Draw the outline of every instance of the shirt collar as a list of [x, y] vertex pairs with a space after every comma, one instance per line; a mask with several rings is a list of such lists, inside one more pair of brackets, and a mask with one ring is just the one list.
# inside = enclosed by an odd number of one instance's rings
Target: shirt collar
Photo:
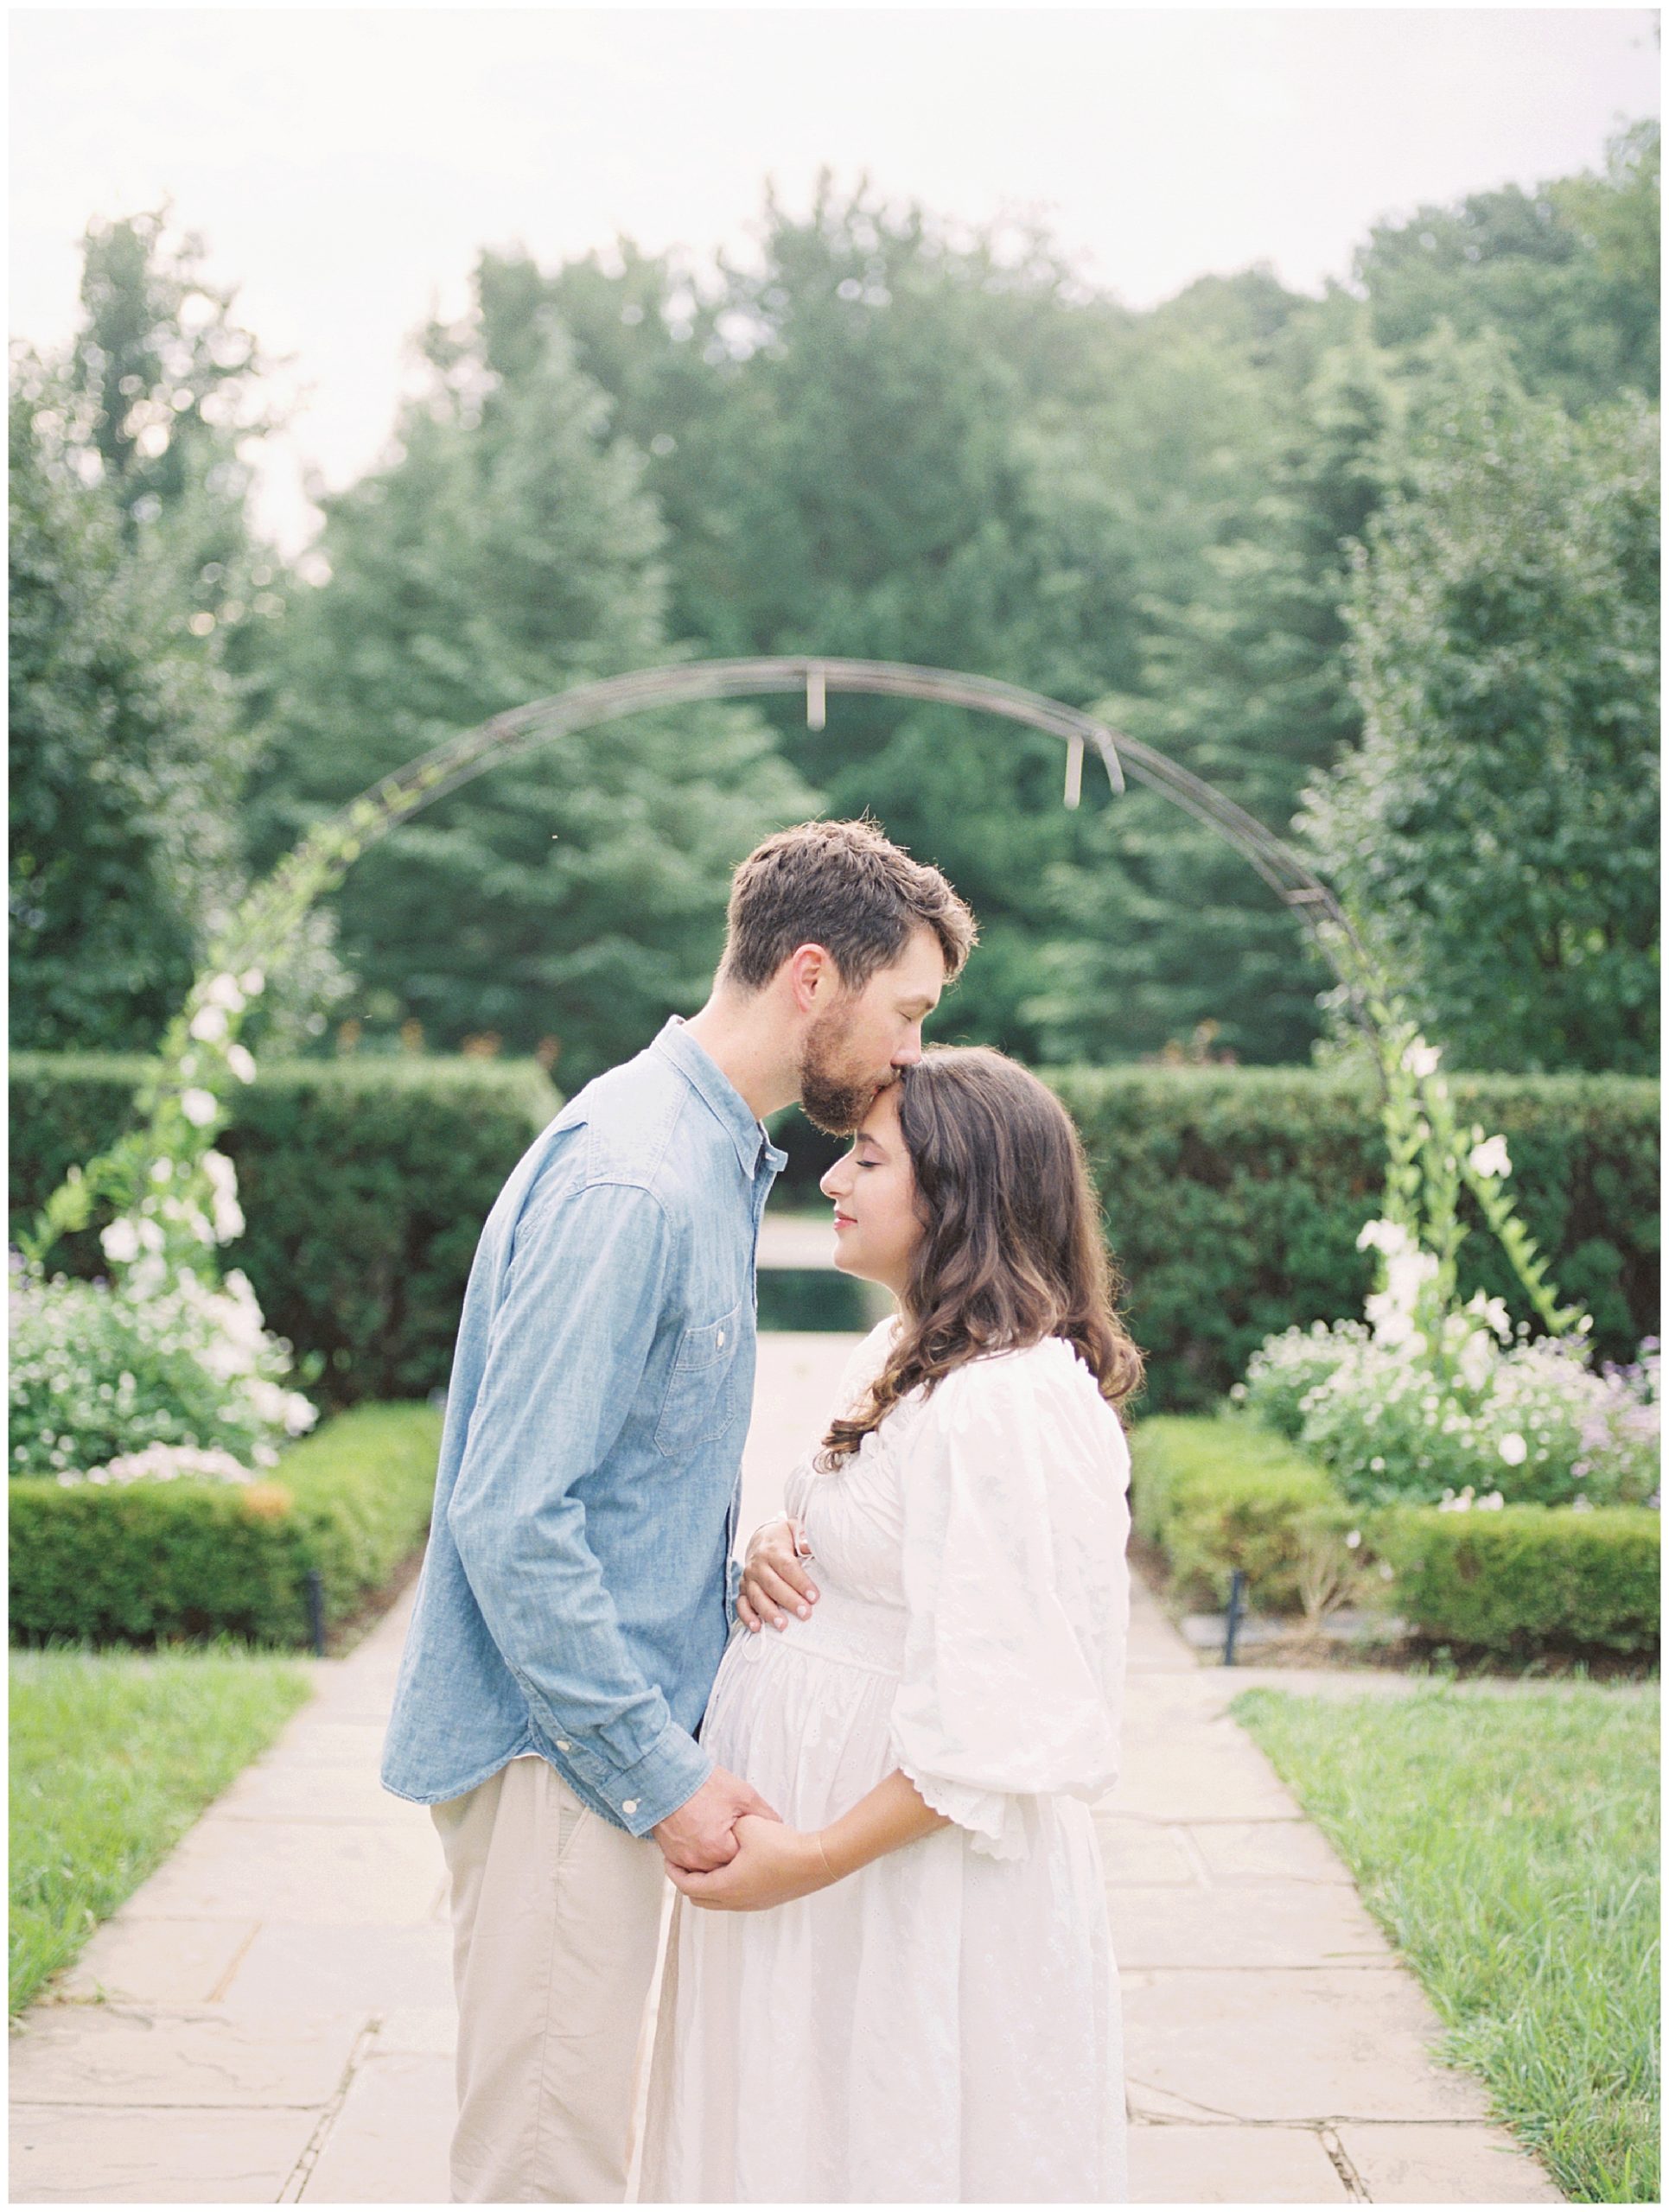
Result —
[[668, 1058], [698, 1094], [730, 1136], [744, 1173], [751, 1179], [756, 1174], [761, 1153], [774, 1174], [787, 1165], [787, 1154], [771, 1143], [766, 1130], [718, 1065], [689, 1033], [684, 1018], [672, 1014], [654, 1039], [652, 1048]]

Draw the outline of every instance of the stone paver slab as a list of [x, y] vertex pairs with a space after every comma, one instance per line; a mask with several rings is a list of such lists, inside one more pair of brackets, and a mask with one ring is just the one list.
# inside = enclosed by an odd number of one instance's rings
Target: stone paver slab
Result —
[[277, 2034], [270, 2021], [243, 2018], [215, 2009], [164, 2014], [128, 2007], [74, 2006], [37, 2011], [11, 2044], [10, 2094], [22, 2104], [130, 2107], [322, 2106], [337, 2093], [366, 2022], [365, 2014], [316, 2013], [289, 2018]]
[[1096, 1832], [1108, 1885], [1191, 1885], [1199, 1878], [1180, 1831], [1156, 1822], [1099, 1814]]
[[1258, 1749], [1231, 1723], [1218, 1728], [1178, 1728], [1150, 1741], [1127, 1732], [1123, 1771], [1105, 1805], [1112, 1811], [1182, 1822], [1221, 1820], [1292, 1819], [1300, 1808]]
[[132, 1920], [123, 1912], [98, 1929], [55, 1993], [70, 2000], [105, 1999], [151, 2005], [194, 2006], [213, 1999], [257, 1931], [255, 1921]]
[[290, 2108], [232, 2108], [170, 2111], [160, 2118], [155, 2108], [113, 2108], [93, 2106], [14, 2104], [10, 2116], [10, 2198], [13, 2202], [274, 2203], [309, 2142], [319, 2116], [314, 2110]]
[[1413, 1979], [1398, 1966], [1354, 1968], [1227, 1971], [1123, 1972], [1121, 1983], [1131, 2109], [1162, 2119], [1292, 2122], [1481, 2120], [1487, 2117], [1484, 2093], [1473, 2076], [1436, 2065], [1427, 2049], [1440, 2026]]
[[268, 1925], [256, 1935], [226, 1986], [223, 2002], [233, 2011], [277, 2013], [309, 2008], [383, 2012], [393, 2005], [449, 2004], [452, 1997], [451, 1939], [449, 1929], [431, 1922], [415, 1927], [334, 1927]]
[[297, 2201], [317, 2204], [389, 2203], [436, 2205], [449, 2202], [449, 2153], [455, 2109], [452, 2062], [443, 2056], [404, 2054], [372, 2056], [358, 2071]]
[[428, 1825], [428, 1815], [421, 1809], [381, 1789], [375, 1767], [317, 1768], [264, 1760], [245, 1771], [214, 1803], [216, 1816], [237, 1820], [343, 1821], [353, 1822], [403, 1822], [407, 1825]]
[[1357, 2123], [1337, 2130], [1341, 2145], [1375, 2202], [1519, 2205], [1566, 2202], [1539, 2163], [1503, 2131], [1493, 2126], [1375, 2125]]
[[1189, 1827], [1190, 1840], [1214, 1884], [1223, 1885], [1258, 1885], [1272, 1880], [1354, 1886], [1349, 1872], [1327, 1840], [1306, 1820], [1207, 1822]]
[[299, 1767], [349, 1767], [358, 1771], [378, 1770], [385, 1730], [373, 1723], [328, 1720], [320, 1717], [302, 1732], [291, 1722], [292, 1736], [267, 1756]]
[[449, 1999], [443, 2004], [400, 2005], [391, 2008], [380, 2022], [373, 2049], [374, 2055], [396, 2054], [411, 2056], [452, 2056], [455, 2049], [457, 2024], [455, 2005]]
[[258, 1826], [209, 1814], [190, 1833], [167, 1863], [137, 1891], [124, 1910], [133, 1918], [220, 1917], [320, 1925], [417, 1924], [427, 1919], [445, 1869], [432, 1824], [363, 1824], [264, 1821]]
[[1315, 2130], [1288, 2126], [1251, 2127], [1231, 2126], [1137, 2125], [1129, 2130], [1130, 2202], [1139, 2203], [1335, 2203], [1350, 2201], [1349, 2192]]
[[1352, 1889], [1298, 1883], [1225, 1889], [1109, 1886], [1109, 1910], [1115, 1954], [1121, 1964], [1133, 1968], [1295, 1967], [1391, 1964], [1393, 1954]]

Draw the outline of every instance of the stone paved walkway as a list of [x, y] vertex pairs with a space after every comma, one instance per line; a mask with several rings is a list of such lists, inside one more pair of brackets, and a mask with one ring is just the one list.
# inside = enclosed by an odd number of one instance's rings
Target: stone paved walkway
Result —
[[[34, 2008], [12, 2043], [12, 2193], [16, 2202], [444, 2202], [453, 2024], [443, 1862], [428, 1815], [379, 1790], [377, 1760], [410, 1598], [346, 1661], [317, 1664], [318, 1694], [91, 1943], [53, 2001]], [[1427, 2059], [1436, 2020], [1366, 1916], [1343, 1867], [1225, 1709], [1238, 1691], [1259, 1681], [1332, 1695], [1401, 1692], [1399, 1677], [1202, 1667], [1139, 1588], [1133, 1622], [1124, 1775], [1100, 1815], [1125, 2013], [1135, 2202], [1525, 2203], [1561, 2201], [1540, 2168], [1487, 2121], [1481, 2088]], [[744, 1473], [743, 1530], [774, 1507], [786, 1456], [808, 1441], [848, 1340], [799, 1337], [763, 1340], [759, 1396]]]

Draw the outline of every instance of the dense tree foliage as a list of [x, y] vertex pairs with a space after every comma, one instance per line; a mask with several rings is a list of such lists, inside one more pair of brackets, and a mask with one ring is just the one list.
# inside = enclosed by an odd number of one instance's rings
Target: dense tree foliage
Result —
[[[430, 337], [432, 387], [408, 409], [389, 465], [331, 502], [321, 546], [331, 578], [296, 607], [287, 633], [275, 737], [258, 780], [262, 860], [275, 858], [313, 818], [454, 733], [583, 681], [667, 660], [661, 524], [630, 446], [609, 437], [609, 403], [577, 366], [561, 324], [542, 314], [513, 381], [488, 369], [485, 317]], [[430, 1044], [450, 1048], [473, 1039], [561, 1058], [564, 1081], [583, 1080], [704, 993], [718, 947], [729, 869], [761, 835], [816, 804], [758, 720], [741, 708], [705, 707], [633, 717], [500, 766], [434, 807], [354, 868], [338, 898], [341, 950], [367, 984], [365, 1016], [384, 1027], [416, 1022]]]
[[[202, 240], [173, 230], [166, 209], [90, 226], [84, 241], [81, 330], [61, 359], [15, 348], [11, 382], [11, 1035], [24, 1045], [149, 1045], [177, 1005], [213, 925], [245, 880], [245, 782], [258, 746], [288, 593], [282, 563], [249, 524], [252, 444], [271, 423], [271, 365], [232, 315], [233, 298], [204, 276]], [[344, 983], [329, 949], [330, 918], [315, 915], [276, 956], [258, 1033], [296, 1040]]]
[[11, 518], [10, 623], [11, 1014], [14, 1036], [36, 1045], [117, 1047], [150, 1044], [183, 995], [207, 916], [234, 884], [238, 863], [237, 806], [247, 758], [227, 680], [190, 633], [173, 567], [125, 543], [122, 511], [108, 484], [80, 465], [86, 448], [73, 434], [77, 396], [49, 369], [26, 353], [13, 363], [10, 446]]
[[1653, 1072], [1658, 1033], [1659, 456], [1655, 414], [1630, 397], [1572, 421], [1556, 403], [1531, 398], [1504, 366], [1491, 386], [1475, 377], [1430, 414], [1413, 446], [1411, 475], [1367, 529], [1347, 606], [1351, 662], [1365, 710], [1364, 738], [1314, 791], [1306, 825], [1330, 879], [1361, 915], [1419, 1017], [1463, 1065], [1532, 1071], [1563, 1067]]
[[[62, 371], [117, 532], [103, 554], [64, 552], [80, 593], [148, 542], [232, 701], [230, 747], [260, 739], [242, 813], [250, 863], [265, 866], [317, 815], [455, 730], [587, 677], [686, 656], [813, 652], [946, 664], [997, 676], [1089, 708], [1205, 776], [1278, 831], [1312, 835], [1431, 1024], [1466, 1057], [1501, 1066], [1643, 1064], [1641, 897], [1653, 866], [1636, 748], [1656, 679], [1639, 629], [1655, 549], [1637, 481], [1658, 397], [1658, 135], [1644, 124], [1619, 133], [1597, 172], [1482, 194], [1374, 229], [1344, 283], [1308, 298], [1259, 268], [1204, 280], [1141, 315], [1086, 289], [1041, 233], [998, 241], [825, 182], [804, 214], [767, 199], [757, 253], [711, 272], [629, 245], [544, 270], [522, 252], [483, 254], [468, 317], [422, 335], [426, 380], [380, 466], [330, 502], [308, 584], [286, 580], [243, 533], [238, 439], [261, 421], [257, 357], [188, 242], [168, 251], [148, 218], [88, 234], [85, 335]], [[1091, 772], [1080, 812], [1061, 808], [1059, 745], [1003, 722], [896, 702], [837, 698], [819, 734], [791, 701], [641, 717], [502, 767], [437, 805], [354, 871], [335, 904], [366, 1039], [559, 1050], [565, 1084], [631, 1049], [665, 1010], [696, 1001], [715, 950], [727, 870], [765, 827], [803, 811], [872, 809], [895, 836], [946, 868], [981, 913], [984, 943], [940, 1027], [1045, 1059], [1183, 1053], [1300, 1061], [1321, 1036], [1326, 973], [1293, 917], [1231, 849], [1150, 793], [1113, 800]], [[1558, 1012], [1542, 1021], [1528, 969], [1489, 1020], [1433, 911], [1491, 907], [1462, 836], [1432, 840], [1406, 776], [1427, 795], [1498, 780], [1489, 867], [1569, 909], [1537, 957]], [[1624, 841], [1621, 865], [1598, 887], [1575, 865], [1571, 836]], [[1422, 635], [1421, 562], [1447, 626]], [[1580, 790], [1585, 828], [1551, 827]]]

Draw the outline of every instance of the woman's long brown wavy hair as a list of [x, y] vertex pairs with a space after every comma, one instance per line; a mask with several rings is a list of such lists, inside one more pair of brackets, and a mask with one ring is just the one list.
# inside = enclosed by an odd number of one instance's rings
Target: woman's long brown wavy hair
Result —
[[895, 1094], [923, 1230], [901, 1302], [902, 1328], [866, 1400], [850, 1416], [834, 1420], [824, 1441], [822, 1462], [828, 1468], [854, 1452], [900, 1400], [920, 1385], [930, 1392], [953, 1370], [985, 1354], [1060, 1337], [1070, 1343], [1110, 1403], [1118, 1408], [1141, 1385], [1143, 1362], [1114, 1310], [1118, 1283], [1101, 1233], [1099, 1212], [1077, 1131], [1061, 1102], [1026, 1069], [991, 1048], [934, 1046], [901, 1075]]

